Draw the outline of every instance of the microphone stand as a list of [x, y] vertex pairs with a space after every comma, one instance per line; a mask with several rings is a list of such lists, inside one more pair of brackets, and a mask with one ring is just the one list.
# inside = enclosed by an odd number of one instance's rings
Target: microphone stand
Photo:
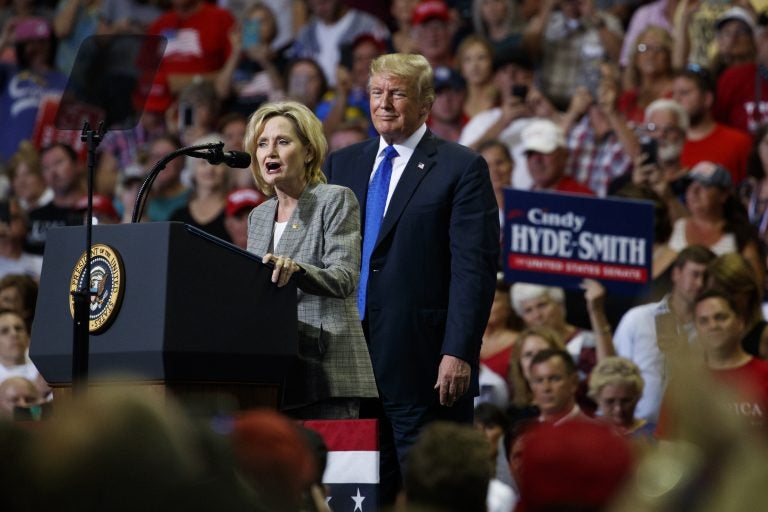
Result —
[[93, 131], [86, 120], [81, 133], [81, 140], [87, 143], [88, 154], [87, 165], [87, 193], [85, 267], [81, 276], [82, 283], [79, 289], [72, 292], [74, 305], [72, 377], [73, 389], [75, 393], [84, 393], [87, 387], [89, 359], [89, 324], [90, 320], [89, 309], [90, 296], [93, 292], [91, 288], [92, 226], [93, 204], [93, 190], [95, 159], [95, 151], [104, 136], [104, 123], [100, 122], [97, 130]]
[[[176, 150], [167, 155], [157, 162], [150, 171], [144, 180], [137, 194], [132, 215], [131, 223], [137, 223], [142, 216], [146, 202], [146, 196], [157, 176], [166, 166], [172, 160], [178, 156], [183, 155], [187, 155], [199, 158], [204, 158], [210, 162], [218, 157], [219, 160], [223, 152], [224, 142], [217, 142], [185, 147]], [[208, 151], [206, 153], [200, 151]]]

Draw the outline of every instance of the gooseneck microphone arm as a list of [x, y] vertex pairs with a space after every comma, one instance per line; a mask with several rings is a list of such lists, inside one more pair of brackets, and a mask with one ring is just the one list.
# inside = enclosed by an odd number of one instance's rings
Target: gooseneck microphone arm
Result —
[[141, 219], [146, 203], [146, 197], [155, 179], [171, 160], [181, 155], [204, 159], [213, 165], [224, 164], [236, 168], [246, 168], [250, 166], [251, 158], [249, 154], [244, 152], [223, 150], [224, 142], [217, 142], [184, 147], [174, 151], [164, 157], [155, 164], [144, 180], [138, 192], [134, 206], [131, 222], [136, 223]]

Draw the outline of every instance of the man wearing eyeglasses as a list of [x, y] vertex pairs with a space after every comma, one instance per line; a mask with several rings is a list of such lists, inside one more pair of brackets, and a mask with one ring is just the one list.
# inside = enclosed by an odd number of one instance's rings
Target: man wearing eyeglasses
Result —
[[640, 131], [652, 142], [651, 146], [642, 146], [640, 155], [636, 160], [631, 175], [626, 177], [622, 176], [612, 181], [609, 186], [609, 194], [614, 193], [630, 180], [636, 184], [650, 187], [663, 198], [669, 210], [669, 214], [672, 221], [688, 214], [678, 197], [684, 189], [684, 178], [688, 169], [683, 166], [680, 159], [688, 125], [688, 115], [681, 105], [673, 100], [664, 98], [654, 101], [645, 108], [646, 123]]

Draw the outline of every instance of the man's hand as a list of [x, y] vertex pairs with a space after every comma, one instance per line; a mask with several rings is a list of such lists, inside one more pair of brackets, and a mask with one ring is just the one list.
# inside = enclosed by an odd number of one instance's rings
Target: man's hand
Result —
[[467, 392], [469, 386], [471, 371], [470, 365], [465, 361], [454, 356], [447, 355], [443, 355], [439, 366], [438, 379], [433, 389], [439, 390], [440, 405], [449, 407], [453, 405], [455, 401]]

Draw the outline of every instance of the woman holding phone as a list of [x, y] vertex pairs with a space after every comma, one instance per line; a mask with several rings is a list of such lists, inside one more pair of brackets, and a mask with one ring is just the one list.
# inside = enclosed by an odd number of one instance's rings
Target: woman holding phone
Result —
[[232, 51], [227, 61], [216, 77], [215, 84], [218, 96], [230, 104], [230, 110], [238, 110], [246, 114], [251, 112], [265, 101], [274, 101], [282, 98], [283, 85], [278, 65], [280, 60], [279, 56], [270, 46], [277, 34], [277, 26], [274, 14], [264, 2], [256, 1], [244, 12], [242, 25], [230, 32], [230, 40]]

